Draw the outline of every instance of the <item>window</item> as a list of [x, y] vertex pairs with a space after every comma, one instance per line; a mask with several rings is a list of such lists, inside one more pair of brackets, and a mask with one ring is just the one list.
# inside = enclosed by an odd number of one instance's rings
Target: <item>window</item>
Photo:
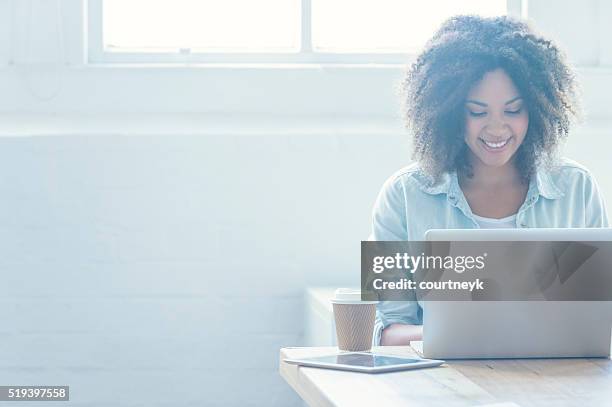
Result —
[[394, 62], [405, 61], [406, 54], [415, 53], [445, 18], [457, 14], [477, 14], [485, 16], [521, 13], [521, 3], [526, 0], [430, 0], [426, 2], [406, 0], [135, 0], [89, 0], [89, 50], [90, 62], [229, 62], [281, 62], [285, 63], [306, 62]]
[[450, 16], [458, 14], [479, 14], [485, 16], [506, 15], [506, 0], [431, 0], [427, 1], [385, 0], [372, 1], [368, 0], [312, 0], [313, 49], [317, 51], [334, 52], [370, 52], [374, 53], [389, 52], [414, 52], [420, 48], [442, 22]]
[[300, 0], [225, 0], [221, 1], [183, 0], [162, 1], [158, 0], [104, 0], [102, 10], [102, 34], [104, 48], [112, 52], [132, 51], [137, 50], [155, 52], [264, 52], [294, 52], [299, 50]]

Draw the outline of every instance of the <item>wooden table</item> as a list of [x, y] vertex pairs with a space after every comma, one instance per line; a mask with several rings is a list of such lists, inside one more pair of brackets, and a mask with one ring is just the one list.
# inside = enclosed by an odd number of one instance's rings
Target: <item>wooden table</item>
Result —
[[[450, 361], [441, 367], [389, 373], [369, 374], [298, 366], [285, 363], [282, 359], [329, 355], [338, 352], [336, 347], [311, 347], [307, 348], [282, 348], [280, 352], [280, 374], [297, 393], [311, 406], [459, 406], [520, 407], [535, 406], [612, 406], [612, 361], [608, 359], [511, 359]], [[374, 351], [393, 355], [416, 356], [416, 352], [410, 347], [377, 347]]]

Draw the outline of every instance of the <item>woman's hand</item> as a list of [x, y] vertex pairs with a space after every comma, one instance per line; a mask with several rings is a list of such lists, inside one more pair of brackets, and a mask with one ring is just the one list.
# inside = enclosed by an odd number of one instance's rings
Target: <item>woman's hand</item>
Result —
[[383, 346], [399, 346], [410, 345], [410, 341], [422, 341], [422, 325], [412, 325], [395, 323], [390, 325], [382, 331], [380, 344]]

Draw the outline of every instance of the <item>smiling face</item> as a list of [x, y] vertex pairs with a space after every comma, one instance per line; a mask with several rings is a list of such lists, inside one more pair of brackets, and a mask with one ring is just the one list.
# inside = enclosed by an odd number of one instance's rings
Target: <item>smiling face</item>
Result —
[[476, 165], [481, 164], [493, 167], [501, 167], [509, 163], [523, 141], [527, 132], [529, 121], [529, 117], [525, 103], [510, 77], [500, 68], [485, 74], [480, 82], [473, 87], [468, 94], [465, 106], [466, 126], [465, 141], [471, 152], [472, 163]]

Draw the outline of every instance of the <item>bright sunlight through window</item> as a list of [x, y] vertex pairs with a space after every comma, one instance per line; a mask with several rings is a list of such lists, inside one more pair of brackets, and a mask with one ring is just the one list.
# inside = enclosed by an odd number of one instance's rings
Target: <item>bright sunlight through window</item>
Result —
[[417, 51], [445, 18], [456, 14], [476, 14], [484, 16], [503, 15], [507, 13], [507, 0], [434, 0], [422, 1], [400, 0], [171, 0], [102, 0], [102, 49], [106, 52], [137, 52], [230, 53], [298, 53], [302, 52], [327, 53], [399, 53]]
[[329, 52], [400, 52], [413, 51], [421, 47], [445, 19], [455, 14], [477, 14], [483, 16], [506, 15], [506, 0], [433, 0], [425, 1], [391, 0], [312, 0], [313, 44], [314, 50]]
[[185, 49], [203, 52], [294, 52], [299, 50], [300, 32], [300, 0], [128, 0], [103, 0], [103, 40], [105, 49], [115, 51], [140, 49], [146, 52]]

